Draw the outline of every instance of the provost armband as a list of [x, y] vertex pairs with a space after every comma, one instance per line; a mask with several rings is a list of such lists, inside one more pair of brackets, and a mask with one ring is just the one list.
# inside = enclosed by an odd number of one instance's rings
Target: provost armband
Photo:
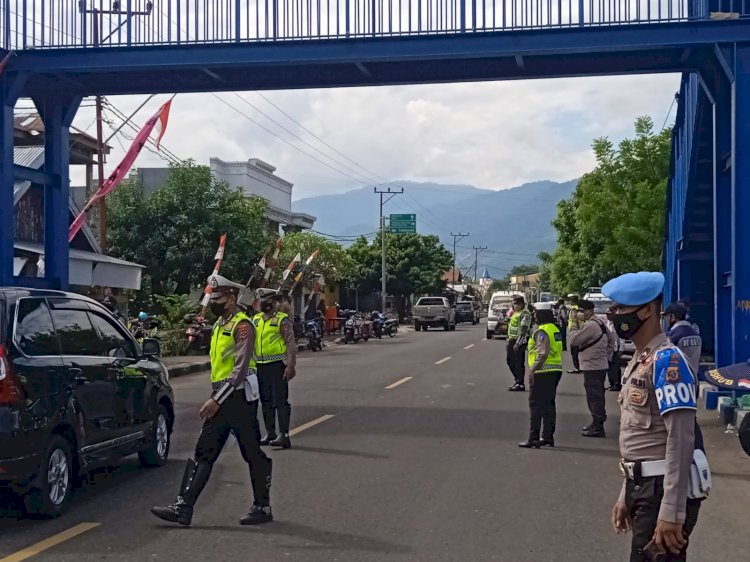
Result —
[[661, 416], [673, 410], [686, 409], [697, 409], [696, 383], [695, 378], [685, 359], [677, 348], [671, 347], [656, 352], [654, 363], [654, 385], [657, 401]]

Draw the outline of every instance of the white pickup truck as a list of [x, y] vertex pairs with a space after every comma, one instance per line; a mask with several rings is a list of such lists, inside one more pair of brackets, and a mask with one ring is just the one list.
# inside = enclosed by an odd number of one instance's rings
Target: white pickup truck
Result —
[[452, 307], [448, 299], [443, 297], [421, 297], [413, 309], [413, 314], [415, 331], [427, 331], [429, 327], [443, 327], [444, 331], [455, 330], [456, 324], [455, 308]]

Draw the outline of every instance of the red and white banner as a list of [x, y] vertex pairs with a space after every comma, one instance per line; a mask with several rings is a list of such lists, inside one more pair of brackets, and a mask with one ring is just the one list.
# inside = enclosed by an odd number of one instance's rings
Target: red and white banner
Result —
[[145, 145], [154, 129], [158, 124], [157, 148], [165, 132], [172, 100], [170, 99], [149, 119], [135, 138], [124, 158], [87, 203], [82, 211], [75, 219], [69, 228], [69, 243], [74, 238], [83, 225], [87, 214], [97, 201], [113, 191], [126, 176], [140, 152]]

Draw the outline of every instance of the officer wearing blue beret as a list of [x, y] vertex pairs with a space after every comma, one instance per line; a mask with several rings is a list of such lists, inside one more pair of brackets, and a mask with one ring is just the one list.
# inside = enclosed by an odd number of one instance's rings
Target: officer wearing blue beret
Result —
[[691, 465], [702, 452], [695, 451], [697, 391], [696, 378], [683, 354], [667, 337], [662, 328], [660, 317], [664, 276], [656, 271], [624, 274], [603, 285], [602, 292], [614, 302], [613, 324], [619, 338], [633, 340], [637, 351], [625, 370], [619, 400], [621, 407], [620, 437], [621, 469], [625, 477], [621, 492], [612, 512], [612, 523], [618, 533], [633, 531], [630, 562], [643, 562], [657, 558], [665, 562], [685, 561], [689, 536], [696, 524], [701, 500], [708, 492], [697, 494], [691, 480]]

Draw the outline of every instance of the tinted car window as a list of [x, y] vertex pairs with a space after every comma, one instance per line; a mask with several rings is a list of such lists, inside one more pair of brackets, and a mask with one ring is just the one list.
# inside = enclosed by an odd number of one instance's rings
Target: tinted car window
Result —
[[96, 356], [103, 355], [101, 340], [91, 324], [87, 312], [82, 310], [56, 309], [52, 311], [54, 324], [58, 334], [63, 355]]
[[124, 357], [135, 358], [135, 351], [133, 343], [129, 340], [125, 338], [115, 325], [111, 321], [96, 313], [90, 313], [90, 319], [93, 325], [98, 331], [101, 338], [102, 354], [112, 357]]
[[18, 313], [15, 337], [19, 347], [24, 354], [32, 356], [55, 355], [59, 354], [58, 342], [48, 307], [43, 299], [23, 299], [18, 302]]
[[442, 298], [423, 298], [418, 301], [417, 306], [443, 306], [444, 302]]

